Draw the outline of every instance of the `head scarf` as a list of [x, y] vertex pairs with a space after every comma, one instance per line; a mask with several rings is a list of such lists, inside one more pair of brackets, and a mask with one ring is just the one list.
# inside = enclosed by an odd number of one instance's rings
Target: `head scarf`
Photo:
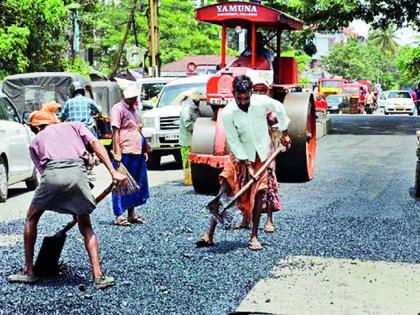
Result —
[[40, 109], [42, 110], [32, 112], [29, 117], [29, 121], [30, 125], [35, 126], [44, 125], [57, 124], [59, 121], [56, 115], [48, 111], [44, 110]]
[[62, 105], [54, 101], [49, 101], [51, 102], [44, 103], [42, 106], [41, 110], [44, 111], [45, 111], [54, 115], [56, 119], [57, 123], [58, 123], [61, 121], [57, 118], [56, 113], [60, 108], [61, 110]]
[[183, 102], [189, 98], [193, 101], [196, 102], [198, 102], [202, 100], [205, 100], [205, 96], [197, 89], [191, 89], [181, 93], [176, 97], [172, 103], [172, 104], [179, 105]]

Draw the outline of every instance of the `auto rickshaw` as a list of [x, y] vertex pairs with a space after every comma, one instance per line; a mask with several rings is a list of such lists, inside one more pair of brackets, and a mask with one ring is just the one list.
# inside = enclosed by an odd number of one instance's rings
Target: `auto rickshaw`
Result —
[[102, 108], [102, 116], [95, 118], [99, 138], [104, 145], [109, 146], [112, 138], [111, 129], [109, 122], [109, 111], [111, 106], [120, 100], [120, 94], [118, 86], [115, 82], [105, 81], [93, 81], [77, 73], [61, 72], [36, 72], [34, 73], [29, 73], [12, 75], [5, 78], [2, 87], [3, 92], [12, 100], [21, 116], [26, 112], [30, 112], [41, 109], [43, 103], [53, 100], [63, 105], [66, 101], [72, 97], [72, 86], [74, 82], [79, 82], [85, 87], [86, 95], [96, 101]]

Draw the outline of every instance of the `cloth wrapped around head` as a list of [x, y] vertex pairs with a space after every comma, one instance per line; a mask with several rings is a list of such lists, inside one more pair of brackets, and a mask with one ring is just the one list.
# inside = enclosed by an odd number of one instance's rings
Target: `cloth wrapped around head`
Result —
[[33, 126], [46, 125], [55, 124], [59, 123], [59, 120], [56, 115], [52, 112], [47, 110], [41, 109], [42, 110], [32, 112], [29, 117], [29, 124]]
[[[48, 112], [55, 115], [59, 109], [63, 106], [55, 101], [49, 101], [51, 102], [44, 103], [42, 106], [41, 110], [44, 111]], [[58, 123], [59, 121], [59, 120], [56, 116], [57, 120]]]
[[192, 101], [197, 102], [202, 101], [200, 100], [205, 100], [206, 98], [201, 92], [200, 90], [193, 88], [194, 89], [190, 89], [179, 94], [174, 100], [172, 104], [177, 105], [182, 105], [180, 104], [186, 100], [186, 99], [190, 98]]

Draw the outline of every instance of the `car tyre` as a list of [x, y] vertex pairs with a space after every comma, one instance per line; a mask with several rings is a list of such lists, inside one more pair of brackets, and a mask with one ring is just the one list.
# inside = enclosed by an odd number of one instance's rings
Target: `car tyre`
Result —
[[2, 157], [0, 157], [0, 202], [4, 202], [7, 200], [8, 194], [8, 174], [7, 167], [6, 163]]
[[28, 190], [31, 191], [35, 190], [38, 187], [39, 183], [38, 173], [35, 168], [32, 177], [26, 180], [25, 183]]

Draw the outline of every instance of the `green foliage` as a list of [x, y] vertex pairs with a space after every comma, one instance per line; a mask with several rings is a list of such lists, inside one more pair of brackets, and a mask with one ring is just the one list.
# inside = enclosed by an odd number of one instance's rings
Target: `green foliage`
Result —
[[384, 53], [380, 48], [373, 44], [362, 44], [353, 39], [346, 43], [339, 44], [334, 47], [328, 56], [321, 60], [321, 64], [329, 73], [347, 78], [353, 80], [357, 80], [362, 79], [374, 81], [380, 80], [384, 88], [389, 88], [397, 84], [400, 78], [400, 74], [396, 65], [395, 58], [390, 54]]
[[[195, 6], [188, 0], [161, 0], [159, 11], [160, 43], [161, 60], [163, 64], [182, 58], [188, 55], [211, 54], [220, 54], [219, 27], [197, 22], [194, 17]], [[95, 57], [101, 70], [105, 72], [113, 67], [127, 22], [132, 1], [124, 0], [119, 4], [111, 3], [107, 5], [99, 4], [92, 8], [92, 12], [84, 12], [84, 22], [90, 23], [90, 27], [84, 27], [84, 46], [95, 48]], [[135, 15], [135, 19], [138, 33], [137, 37], [140, 47], [148, 49], [148, 34], [147, 9], [138, 1], [139, 5]], [[126, 47], [135, 46], [134, 31], [130, 30], [127, 40]], [[127, 63], [123, 58], [121, 67], [126, 69]]]
[[420, 6], [418, 1], [395, 1], [373, 0], [268, 0], [263, 3], [293, 15], [303, 20], [306, 25], [314, 26], [319, 30], [336, 30], [343, 26], [345, 26], [355, 19], [360, 19], [372, 24], [377, 27], [384, 29], [390, 24], [394, 24], [399, 27], [410, 25], [418, 29], [420, 28], [420, 19], [418, 18]]
[[402, 82], [407, 86], [415, 85], [416, 83], [420, 82], [420, 47], [415, 47], [405, 46], [400, 49], [397, 59], [397, 64], [398, 68], [402, 75]]
[[2, 28], [0, 28], [0, 78], [5, 76], [16, 71], [23, 72], [29, 64], [29, 60], [24, 53], [24, 51], [28, 44], [29, 30], [25, 28], [18, 27], [14, 25], [13, 26]]
[[79, 57], [74, 57], [76, 58], [67, 58], [62, 61], [62, 65], [66, 72], [78, 73], [88, 78], [92, 71], [88, 64], [87, 64], [85, 60], [84, 60]]
[[390, 25], [385, 29], [377, 29], [373, 31], [369, 38], [369, 41], [374, 45], [378, 47], [378, 48], [386, 53], [390, 53], [390, 54], [394, 55], [397, 53], [399, 46], [397, 42], [396, 43], [397, 37], [395, 34], [396, 29], [394, 25]]
[[17, 72], [55, 70], [61, 67], [60, 61], [65, 50], [65, 33], [67, 12], [61, 0], [3, 0], [0, 4], [0, 47], [0, 67], [2, 76]]

